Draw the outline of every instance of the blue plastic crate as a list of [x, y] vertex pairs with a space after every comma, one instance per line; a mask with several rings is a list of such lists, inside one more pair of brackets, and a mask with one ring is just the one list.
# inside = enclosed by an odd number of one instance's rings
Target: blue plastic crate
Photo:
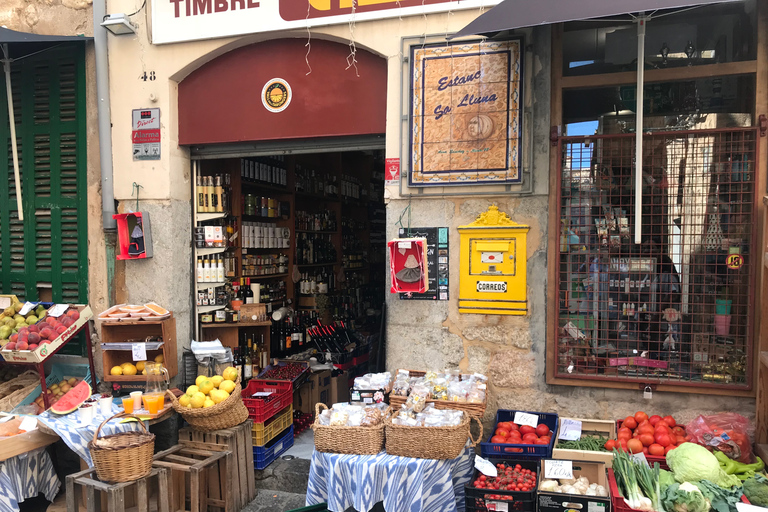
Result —
[[262, 447], [253, 447], [254, 461], [254, 466], [256, 470], [263, 470], [268, 466], [278, 457], [292, 446], [294, 442], [294, 428], [292, 424], [288, 429], [285, 430], [274, 439]]
[[[92, 378], [90, 372], [89, 364], [61, 363], [55, 363], [51, 366], [51, 370], [46, 378], [46, 385], [48, 387], [61, 381], [73, 377], [83, 379], [92, 386]], [[40, 396], [42, 389], [39, 384], [31, 393], [14, 408], [13, 412], [17, 411], [20, 407], [31, 404]]]
[[501, 422], [512, 422], [517, 411], [511, 410], [498, 410], [493, 430], [487, 442], [481, 442], [481, 454], [483, 457], [502, 458], [512, 458], [518, 460], [533, 460], [545, 458], [551, 458], [553, 448], [558, 430], [559, 419], [557, 414], [551, 413], [530, 412], [530, 414], [536, 414], [539, 418], [539, 423], [545, 423], [553, 433], [549, 445], [506, 444], [502, 443], [491, 443], [490, 440], [493, 436], [496, 430], [496, 425]]

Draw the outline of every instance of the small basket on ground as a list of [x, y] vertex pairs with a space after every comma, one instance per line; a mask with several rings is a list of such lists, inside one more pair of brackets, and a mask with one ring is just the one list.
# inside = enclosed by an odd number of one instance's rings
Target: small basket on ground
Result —
[[[336, 426], [320, 425], [319, 420], [321, 409], [329, 409], [325, 404], [317, 403], [315, 407], [315, 420], [311, 427], [314, 432], [315, 447], [317, 451], [343, 454], [372, 455], [380, 453], [384, 447], [385, 421], [375, 426]], [[385, 420], [389, 413], [389, 408], [384, 413]]]
[[173, 409], [183, 417], [195, 430], [207, 432], [234, 427], [242, 423], [248, 419], [248, 410], [242, 401], [240, 380], [238, 376], [235, 388], [228, 398], [210, 407], [204, 408], [190, 408], [181, 406], [177, 398], [170, 390], [166, 391], [170, 398]]
[[[119, 413], [101, 422], [94, 435], [94, 439], [87, 444], [99, 479], [104, 482], [115, 483], [133, 481], [147, 476], [151, 472], [155, 441], [155, 435], [150, 433], [142, 421], [135, 415], [124, 413]], [[100, 431], [106, 423], [120, 417], [132, 417], [137, 419], [143, 431], [130, 431], [109, 435], [99, 438]]]
[[[434, 459], [453, 459], [459, 456], [464, 448], [468, 439], [473, 447], [482, 439], [482, 424], [479, 419], [465, 412], [459, 425], [455, 426], [442, 426], [430, 427], [397, 425], [392, 422], [394, 416], [388, 417], [385, 421], [385, 449], [388, 454], [406, 457]], [[470, 426], [471, 418], [478, 423], [480, 431], [476, 440], [471, 437]]]

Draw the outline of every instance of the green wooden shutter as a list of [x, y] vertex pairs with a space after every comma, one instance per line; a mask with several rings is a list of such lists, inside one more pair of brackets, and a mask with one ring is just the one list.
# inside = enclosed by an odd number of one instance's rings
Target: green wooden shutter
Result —
[[12, 63], [12, 85], [24, 213], [23, 223], [18, 220], [5, 84], [4, 80], [0, 80], [0, 177], [8, 176], [0, 181], [0, 253], [0, 292], [16, 294], [21, 300], [39, 300], [38, 287], [51, 287], [54, 302], [87, 303], [87, 190], [86, 186], [85, 73], [84, 44], [77, 43], [58, 47]]

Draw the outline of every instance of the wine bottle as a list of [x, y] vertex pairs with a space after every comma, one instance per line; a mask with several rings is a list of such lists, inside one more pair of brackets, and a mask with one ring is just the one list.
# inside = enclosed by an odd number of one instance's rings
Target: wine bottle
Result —
[[242, 288], [243, 290], [244, 302], [247, 304], [252, 304], [254, 301], [254, 294], [250, 287], [250, 278], [246, 278], [246, 282], [244, 287]]
[[252, 350], [252, 339], [248, 338], [246, 347], [244, 353], [243, 362], [243, 366], [244, 380], [243, 385], [246, 385], [249, 380], [253, 377], [253, 370], [251, 354]]

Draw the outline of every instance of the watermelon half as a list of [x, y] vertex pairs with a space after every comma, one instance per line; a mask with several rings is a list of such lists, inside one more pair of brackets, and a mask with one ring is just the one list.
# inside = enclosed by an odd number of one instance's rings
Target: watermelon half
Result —
[[83, 380], [65, 394], [50, 408], [51, 412], [62, 415], [72, 413], [90, 397], [92, 393], [90, 385], [84, 380]]

